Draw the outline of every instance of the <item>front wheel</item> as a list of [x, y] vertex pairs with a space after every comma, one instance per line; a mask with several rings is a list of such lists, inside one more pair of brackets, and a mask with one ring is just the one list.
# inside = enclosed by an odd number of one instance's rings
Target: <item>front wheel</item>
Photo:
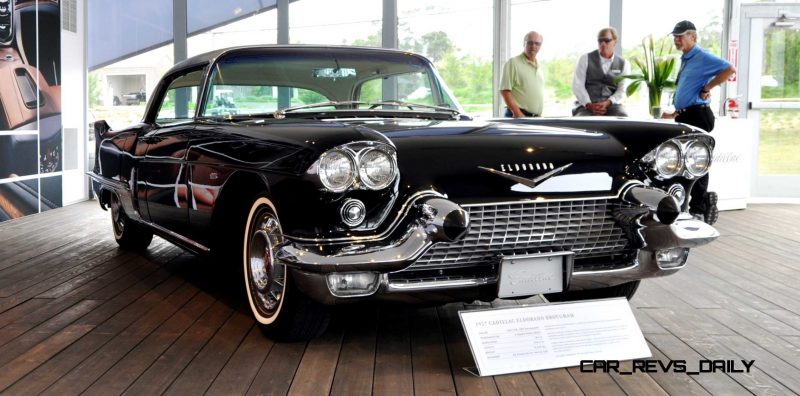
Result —
[[119, 198], [116, 194], [112, 193], [110, 204], [112, 223], [115, 239], [119, 246], [124, 249], [138, 251], [145, 250], [151, 242], [154, 234], [130, 219], [124, 211]]
[[255, 318], [259, 323], [265, 333], [277, 340], [286, 341], [308, 340], [322, 333], [327, 326], [329, 319], [329, 311], [319, 304], [310, 300], [293, 286], [289, 270], [285, 265], [275, 258], [275, 252], [283, 240], [283, 236], [275, 208], [266, 197], [261, 196], [254, 201], [248, 214], [243, 243], [243, 269], [248, 301]]
[[552, 302], [573, 301], [620, 297], [624, 297], [630, 300], [633, 296], [638, 288], [641, 280], [633, 281], [614, 286], [603, 288], [572, 291], [559, 293], [547, 294], [545, 296], [548, 301]]

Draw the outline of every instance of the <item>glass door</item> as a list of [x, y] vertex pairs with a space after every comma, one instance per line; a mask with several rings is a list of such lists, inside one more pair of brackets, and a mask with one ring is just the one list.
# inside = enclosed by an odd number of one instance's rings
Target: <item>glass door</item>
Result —
[[747, 63], [747, 69], [743, 74], [740, 67], [741, 85], [738, 92], [745, 91], [747, 108], [744, 114], [753, 120], [757, 133], [753, 150], [751, 195], [755, 197], [772, 198], [800, 198], [800, 4], [795, 4], [742, 5], [741, 31], [743, 39], [743, 64]]

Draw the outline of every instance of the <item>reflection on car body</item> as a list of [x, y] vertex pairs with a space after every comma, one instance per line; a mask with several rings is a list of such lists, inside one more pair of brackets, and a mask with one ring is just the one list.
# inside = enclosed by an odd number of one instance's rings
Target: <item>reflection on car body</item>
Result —
[[[210, 256], [221, 265], [241, 267], [252, 313], [267, 332], [281, 339], [308, 339], [325, 329], [331, 304], [372, 299], [426, 302], [494, 300], [501, 288], [506, 296], [520, 297], [546, 292], [551, 300], [633, 295], [640, 279], [674, 273], [686, 265], [689, 249], [712, 241], [719, 235], [714, 228], [688, 216], [686, 198], [696, 179], [708, 172], [714, 141], [707, 133], [682, 124], [614, 119], [502, 119], [476, 122], [465, 115], [428, 60], [408, 52], [354, 47], [266, 46], [219, 50], [178, 63], [163, 77], [148, 104], [142, 123], [116, 132], [101, 121], [95, 124], [97, 148], [92, 184], [102, 207], [111, 209], [115, 238], [124, 248], [145, 249], [154, 233], [192, 252]], [[221, 112], [220, 97], [235, 103], [236, 112]], [[539, 265], [544, 257], [557, 263], [546, 275]], [[505, 285], [500, 273], [513, 270], [520, 275]]]

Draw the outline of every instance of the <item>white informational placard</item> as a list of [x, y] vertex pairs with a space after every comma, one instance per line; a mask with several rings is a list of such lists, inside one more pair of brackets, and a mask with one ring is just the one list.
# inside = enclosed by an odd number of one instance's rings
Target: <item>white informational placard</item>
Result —
[[487, 376], [564, 367], [578, 366], [582, 360], [627, 360], [650, 357], [651, 353], [630, 308], [628, 301], [624, 298], [609, 299], [480, 310], [459, 311], [459, 314], [480, 376]]

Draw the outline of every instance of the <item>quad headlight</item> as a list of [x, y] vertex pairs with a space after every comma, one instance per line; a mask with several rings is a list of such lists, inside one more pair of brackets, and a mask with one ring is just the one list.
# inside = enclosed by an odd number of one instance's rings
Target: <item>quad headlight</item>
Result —
[[708, 172], [712, 159], [712, 152], [710, 144], [714, 145], [712, 141], [708, 142], [702, 139], [692, 138], [677, 138], [665, 142], [649, 152], [642, 158], [642, 162], [647, 165], [655, 173], [657, 178], [664, 180], [677, 176], [682, 176], [691, 179], [695, 179], [703, 176]]
[[359, 173], [361, 181], [368, 189], [378, 190], [387, 187], [393, 180], [396, 173], [396, 167], [392, 157], [387, 153], [379, 149], [373, 148], [361, 152], [359, 159]]
[[681, 156], [681, 151], [680, 146], [673, 142], [668, 142], [663, 144], [656, 150], [655, 161], [655, 167], [657, 172], [662, 176], [666, 178], [672, 177], [680, 173], [683, 168], [683, 162]]
[[708, 171], [711, 161], [711, 153], [709, 147], [702, 143], [696, 141], [689, 144], [686, 148], [686, 158], [685, 160], [686, 170], [694, 176], [699, 177], [705, 175]]
[[322, 183], [328, 190], [335, 192], [340, 192], [344, 191], [354, 183], [355, 167], [352, 158], [346, 152], [339, 150], [330, 150], [322, 155], [319, 160], [318, 171], [319, 176]]
[[355, 142], [329, 150], [322, 154], [317, 162], [309, 169], [309, 173], [316, 173], [323, 187], [332, 192], [342, 192], [351, 188], [356, 189], [381, 190], [389, 186], [397, 178], [398, 170], [393, 147], [385, 144], [369, 142]]

